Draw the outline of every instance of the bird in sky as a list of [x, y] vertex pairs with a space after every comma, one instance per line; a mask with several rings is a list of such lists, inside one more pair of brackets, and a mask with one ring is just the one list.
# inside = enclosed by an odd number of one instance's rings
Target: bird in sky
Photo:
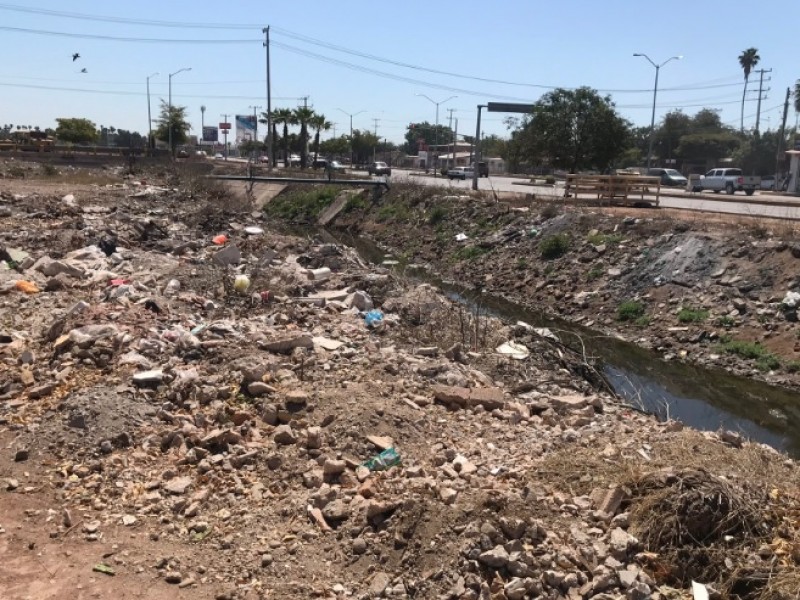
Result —
[[72, 54], [72, 60], [73, 62], [80, 58], [80, 54], [76, 52]]
[[88, 73], [87, 69], [85, 68], [84, 68], [79, 72], [82, 73]]

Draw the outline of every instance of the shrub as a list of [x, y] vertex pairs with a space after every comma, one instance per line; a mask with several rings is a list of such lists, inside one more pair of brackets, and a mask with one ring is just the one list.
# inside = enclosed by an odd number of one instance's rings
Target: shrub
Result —
[[550, 260], [557, 258], [563, 255], [568, 251], [570, 240], [568, 234], [557, 234], [555, 235], [547, 236], [540, 242], [539, 247], [540, 253], [543, 258]]
[[42, 167], [43, 174], [48, 177], [52, 177], [58, 175], [59, 173], [58, 169], [54, 165], [50, 164], [43, 164]]
[[639, 317], [634, 321], [635, 325], [640, 327], [644, 327], [649, 325], [651, 321], [651, 319], [648, 315], [644, 315]]
[[264, 206], [267, 213], [290, 221], [309, 220], [316, 218], [324, 209], [332, 203], [339, 191], [333, 187], [322, 187], [320, 188], [293, 190], [278, 196]]
[[544, 219], [548, 220], [554, 218], [560, 214], [561, 210], [560, 206], [554, 203], [544, 205], [539, 215]]
[[446, 219], [448, 215], [447, 211], [444, 207], [440, 205], [435, 205], [431, 210], [429, 214], [428, 220], [429, 224], [433, 226], [437, 225]]
[[478, 246], [469, 246], [461, 248], [455, 254], [456, 259], [461, 260], [472, 260], [481, 256], [489, 252], [489, 249]]
[[720, 326], [728, 328], [734, 326], [736, 322], [734, 318], [727, 315], [719, 317], [718, 322]]
[[734, 340], [728, 339], [723, 342], [722, 347], [725, 352], [747, 359], [756, 360], [756, 368], [763, 371], [774, 370], [780, 367], [780, 361], [775, 355], [771, 353], [758, 342], [751, 342], [740, 340]]
[[705, 321], [708, 317], [709, 313], [707, 310], [696, 310], [682, 307], [678, 314], [678, 321], [682, 323], [697, 323]]
[[591, 281], [599, 278], [603, 275], [604, 271], [602, 267], [594, 266], [587, 274], [587, 280]]
[[617, 318], [621, 321], [635, 321], [644, 316], [645, 308], [641, 302], [630, 300], [631, 301], [626, 301], [620, 304], [617, 310]]
[[545, 183], [549, 185], [554, 185], [556, 182], [556, 180], [554, 176], [550, 175], [545, 178]]
[[602, 234], [598, 233], [598, 234], [588, 236], [587, 241], [591, 244], [595, 246], [604, 245], [602, 244], [611, 245], [617, 244], [625, 238], [620, 234]]

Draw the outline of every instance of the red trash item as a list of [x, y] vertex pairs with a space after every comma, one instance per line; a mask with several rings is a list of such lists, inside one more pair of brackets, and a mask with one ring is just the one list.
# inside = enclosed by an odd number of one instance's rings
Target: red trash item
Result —
[[23, 280], [19, 280], [15, 282], [15, 287], [17, 290], [27, 294], [34, 294], [40, 292], [39, 288], [32, 282]]
[[227, 236], [223, 234], [220, 234], [212, 238], [212, 242], [217, 245], [221, 245], [225, 244], [228, 240]]
[[260, 291], [260, 296], [263, 303], [268, 303], [270, 299], [270, 290]]
[[131, 280], [127, 279], [123, 279], [117, 278], [119, 279], [111, 279], [108, 283], [112, 286], [119, 286], [131, 283]]

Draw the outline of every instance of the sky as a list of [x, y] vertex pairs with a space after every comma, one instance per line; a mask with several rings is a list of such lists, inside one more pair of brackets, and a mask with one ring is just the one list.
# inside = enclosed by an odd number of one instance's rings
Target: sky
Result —
[[[647, 54], [657, 65], [679, 55], [660, 69], [655, 122], [674, 108], [691, 115], [705, 107], [718, 110], [724, 123], [738, 127], [744, 79], [737, 57], [745, 48], [757, 47], [765, 73], [760, 129], [779, 128], [786, 91], [800, 76], [798, 29], [800, 4], [797, 0], [707, 2], [703, 0], [641, 3], [635, 0], [561, 0], [557, 2], [493, 0], [451, 2], [339, 0], [229, 0], [225, 2], [175, 0], [119, 2], [92, 0], [18, 0], [0, 3], [0, 38], [5, 57], [0, 66], [0, 122], [53, 128], [57, 117], [85, 117], [100, 125], [147, 132], [146, 80], [149, 75], [153, 117], [157, 116], [159, 102], [168, 98], [168, 74], [190, 67], [172, 77], [172, 104], [185, 106], [195, 134], [201, 131], [201, 105], [206, 105], [205, 125], [266, 108], [266, 61], [262, 29], [270, 26], [272, 109], [307, 105], [335, 124], [335, 135], [349, 133], [351, 114], [353, 129], [367, 129], [392, 142], [402, 142], [409, 123], [436, 120], [437, 102], [440, 124], [457, 124], [459, 134], [475, 135], [477, 105], [489, 102], [535, 102], [552, 87], [589, 86], [611, 95], [620, 114], [638, 126], [650, 126], [656, 68], [634, 52]], [[755, 125], [759, 75], [752, 73], [745, 108], [745, 128]], [[482, 133], [509, 136], [503, 113], [483, 113]], [[788, 125], [797, 118], [790, 106]]]

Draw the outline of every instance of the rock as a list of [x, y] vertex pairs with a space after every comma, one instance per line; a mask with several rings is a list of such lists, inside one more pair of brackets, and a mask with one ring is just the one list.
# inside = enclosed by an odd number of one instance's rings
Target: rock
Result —
[[365, 291], [355, 291], [345, 302], [351, 307], [355, 308], [361, 312], [366, 312], [374, 308], [374, 304], [370, 296]]
[[193, 483], [192, 477], [176, 477], [163, 484], [163, 489], [171, 494], [178, 495], [183, 495]]
[[132, 378], [133, 384], [142, 387], [158, 385], [162, 383], [164, 378], [164, 374], [162, 370], [149, 370], [135, 373]]
[[648, 600], [651, 596], [651, 588], [646, 584], [642, 582], [638, 582], [627, 589], [625, 596], [626, 600]]
[[40, 265], [37, 270], [41, 271], [46, 277], [54, 277], [60, 274], [63, 274], [70, 278], [79, 279], [83, 278], [84, 274], [83, 270], [73, 265], [65, 263], [61, 261], [53, 261]]
[[372, 578], [367, 593], [372, 597], [380, 597], [384, 592], [391, 582], [391, 579], [389, 575], [383, 572], [377, 572]]
[[589, 399], [584, 396], [576, 395], [567, 395], [563, 396], [556, 396], [552, 398], [552, 405], [557, 411], [572, 410], [579, 410], [586, 407], [589, 403]]
[[172, 584], [180, 584], [183, 578], [181, 573], [176, 571], [170, 571], [165, 574], [164, 578], [167, 583]]
[[501, 569], [505, 567], [509, 562], [509, 555], [503, 546], [497, 545], [491, 550], [481, 553], [478, 557], [478, 561], [483, 564], [492, 568]]
[[503, 591], [507, 600], [522, 600], [528, 592], [525, 580], [515, 577], [512, 580], [505, 584]]
[[338, 499], [328, 503], [325, 507], [322, 508], [322, 515], [329, 521], [335, 523], [343, 521], [349, 518], [350, 514], [349, 506], [343, 501]]
[[800, 304], [800, 293], [792, 291], [788, 291], [783, 299], [781, 303], [785, 308], [792, 309], [798, 308]]
[[368, 435], [366, 438], [368, 442], [375, 446], [378, 450], [383, 451], [393, 446], [393, 441], [391, 437], [385, 436]]
[[745, 440], [743, 436], [739, 433], [728, 430], [723, 430], [719, 435], [721, 441], [727, 444], [736, 448], [742, 448], [744, 444]]
[[137, 519], [134, 515], [123, 515], [122, 520], [122, 524], [129, 527], [132, 526], [137, 523]]
[[293, 411], [301, 410], [302, 408], [306, 407], [309, 398], [307, 393], [301, 390], [292, 390], [285, 395], [285, 403], [288, 410]]
[[167, 284], [164, 289], [162, 293], [165, 297], [169, 297], [174, 296], [178, 294], [181, 288], [181, 284], [179, 280], [175, 279], [171, 279]]
[[29, 459], [29, 450], [24, 448], [17, 450], [14, 455], [14, 462], [23, 462]]
[[281, 425], [276, 428], [273, 438], [276, 443], [282, 445], [288, 445], [295, 444], [297, 440], [295, 433], [289, 425]]
[[626, 493], [621, 486], [614, 485], [606, 494], [603, 499], [599, 504], [598, 509], [603, 512], [608, 514], [613, 515], [618, 511], [622, 502], [625, 498], [627, 494]]
[[31, 399], [37, 399], [45, 397], [50, 395], [56, 388], [58, 384], [52, 383], [47, 383], [30, 389], [28, 393]]
[[638, 573], [637, 571], [625, 569], [617, 571], [617, 575], [619, 579], [620, 583], [624, 589], [630, 588], [636, 581], [638, 577]]
[[289, 353], [296, 348], [313, 348], [313, 337], [304, 333], [259, 344], [263, 349], [275, 353]]
[[493, 387], [487, 388], [471, 388], [437, 385], [433, 387], [434, 399], [439, 402], [452, 407], [463, 408], [475, 407], [479, 405], [483, 406], [486, 410], [494, 410], [503, 407], [505, 403], [502, 389]]
[[357, 555], [361, 555], [365, 553], [367, 549], [367, 544], [363, 537], [358, 537], [353, 540], [352, 545], [352, 549], [353, 553]]
[[442, 501], [447, 505], [452, 505], [455, 501], [457, 497], [458, 493], [456, 490], [448, 487], [440, 488], [439, 495]]
[[6, 491], [12, 491], [16, 490], [19, 486], [19, 484], [18, 480], [11, 478], [5, 480], [5, 487]]
[[638, 540], [619, 527], [612, 530], [609, 539], [609, 544], [615, 552], [615, 557], [622, 560], [629, 550], [637, 544]]
[[346, 462], [343, 460], [335, 460], [329, 459], [324, 462], [323, 467], [323, 472], [324, 476], [329, 477], [337, 477], [341, 474], [346, 470]]
[[241, 262], [242, 257], [241, 252], [235, 244], [231, 244], [214, 254], [213, 261], [222, 266], [237, 265]]
[[306, 448], [311, 449], [318, 449], [322, 447], [322, 431], [321, 427], [313, 426], [315, 427], [309, 427], [306, 432], [306, 440], [305, 444]]
[[250, 395], [256, 397], [262, 396], [271, 392], [273, 388], [267, 384], [261, 381], [253, 381], [247, 385], [247, 390]]

